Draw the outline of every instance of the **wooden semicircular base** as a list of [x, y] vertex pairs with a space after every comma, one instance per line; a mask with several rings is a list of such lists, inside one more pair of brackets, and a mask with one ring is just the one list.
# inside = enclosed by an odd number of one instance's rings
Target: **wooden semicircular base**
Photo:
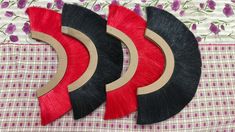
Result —
[[122, 41], [127, 47], [129, 51], [130, 57], [130, 63], [128, 68], [124, 75], [122, 76], [118, 79], [113, 82], [106, 85], [106, 92], [114, 90], [119, 88], [124, 85], [129, 81], [131, 80], [135, 73], [138, 65], [138, 53], [136, 48], [132, 40], [125, 34], [121, 31], [117, 29], [107, 25], [107, 33], [108, 33], [113, 36]]
[[35, 31], [31, 31], [31, 37], [34, 39], [36, 39], [47, 43], [51, 45], [55, 50], [58, 56], [58, 65], [57, 72], [54, 76], [46, 85], [41, 88], [40, 87], [37, 91], [37, 97], [39, 97], [47, 93], [53, 89], [62, 79], [66, 71], [67, 65], [67, 55], [65, 51], [63, 46], [55, 39], [51, 36], [47, 34], [40, 32]]
[[170, 79], [172, 75], [174, 70], [175, 62], [173, 53], [171, 49], [165, 40], [160, 36], [154, 32], [149, 29], [146, 29], [145, 33], [145, 37], [147, 38], [158, 45], [162, 50], [165, 56], [165, 69], [162, 75], [158, 80], [147, 86], [141, 87], [140, 86], [137, 90], [137, 95], [139, 95], [148, 94], [158, 90], [166, 84]]
[[86, 70], [82, 75], [82, 76], [75, 81], [71, 84], [68, 87], [69, 92], [71, 92], [79, 88], [83, 85], [92, 77], [96, 70], [98, 63], [98, 54], [95, 46], [91, 39], [88, 36], [81, 32], [73, 28], [65, 26], [62, 26], [62, 31], [63, 33], [73, 37], [82, 42], [87, 49], [89, 53], [90, 58], [88, 66]]

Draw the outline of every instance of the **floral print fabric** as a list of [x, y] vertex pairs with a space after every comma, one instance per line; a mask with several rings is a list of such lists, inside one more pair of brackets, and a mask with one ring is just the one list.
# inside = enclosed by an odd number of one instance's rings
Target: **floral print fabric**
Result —
[[169, 11], [182, 21], [195, 35], [198, 41], [203, 44], [214, 43], [233, 43], [235, 40], [235, 17], [234, 13], [235, 7], [235, 0], [222, 0], [218, 1], [212, 0], [203, 0], [199, 1], [195, 0], [72, 0], [68, 1], [64, 0], [52, 0], [48, 1], [42, 0], [0, 0], [0, 8], [1, 12], [0, 17], [0, 43], [5, 43], [14, 42], [27, 44], [31, 43], [35, 43], [35, 41], [30, 39], [27, 35], [30, 33], [29, 22], [27, 15], [25, 12], [26, 8], [30, 6], [39, 6], [51, 9], [56, 10], [60, 12], [63, 6], [64, 2], [75, 3], [83, 6], [88, 8], [101, 15], [105, 18], [108, 12], [108, 5], [112, 3], [119, 4], [127, 7], [131, 9], [139, 15], [145, 18], [145, 6], [152, 6]]

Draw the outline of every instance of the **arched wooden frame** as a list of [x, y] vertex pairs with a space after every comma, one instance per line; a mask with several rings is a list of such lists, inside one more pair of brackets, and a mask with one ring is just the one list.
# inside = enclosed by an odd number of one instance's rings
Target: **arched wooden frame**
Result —
[[55, 75], [53, 77], [46, 85], [41, 88], [40, 87], [37, 91], [37, 97], [39, 97], [51, 91], [62, 79], [66, 71], [67, 65], [67, 55], [64, 49], [64, 48], [56, 39], [49, 35], [44, 33], [35, 31], [31, 31], [31, 37], [34, 39], [36, 39], [47, 43], [51, 45], [55, 50], [58, 56], [58, 62], [57, 71]]
[[107, 33], [108, 33], [113, 36], [122, 41], [127, 47], [129, 51], [130, 58], [130, 62], [129, 66], [127, 70], [124, 74], [123, 76], [122, 76], [118, 79], [113, 82], [110, 83], [106, 85], [106, 90], [107, 92], [110, 91], [117, 89], [124, 85], [129, 81], [131, 80], [135, 73], [138, 65], [138, 53], [136, 48], [133, 42], [126, 34], [119, 30], [113, 27], [109, 26], [107, 26]]
[[173, 73], [175, 64], [174, 56], [172, 51], [170, 47], [164, 39], [160, 36], [154, 32], [149, 29], [146, 29], [145, 33], [145, 37], [147, 38], [156, 44], [161, 48], [163, 53], [164, 53], [165, 57], [165, 67], [164, 71], [162, 75], [158, 80], [151, 84], [147, 86], [141, 87], [137, 89], [137, 94], [139, 95], [148, 94], [158, 90], [164, 86], [170, 79]]
[[71, 92], [79, 88], [83, 85], [92, 77], [96, 70], [98, 62], [98, 54], [95, 46], [91, 39], [85, 34], [73, 28], [65, 26], [62, 26], [62, 31], [63, 33], [75, 38], [83, 43], [84, 45], [87, 49], [89, 53], [90, 58], [88, 66], [86, 70], [82, 75], [82, 76], [75, 81], [71, 84], [68, 87], [69, 92]]

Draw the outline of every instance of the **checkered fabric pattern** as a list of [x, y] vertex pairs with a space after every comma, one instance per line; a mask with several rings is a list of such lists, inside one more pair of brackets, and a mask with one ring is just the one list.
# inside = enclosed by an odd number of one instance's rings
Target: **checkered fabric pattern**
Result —
[[[0, 47], [0, 128], [1, 132], [23, 131], [44, 132], [48, 131], [53, 132], [76, 131], [99, 131], [103, 132], [108, 131], [142, 131], [198, 131], [235, 131], [235, 45], [200, 45], [200, 49], [202, 56], [202, 74], [199, 86], [196, 95], [193, 99], [180, 113], [165, 121], [151, 125], [136, 125], [136, 112], [124, 118], [115, 120], [103, 120], [104, 110], [104, 104], [91, 114], [84, 118], [76, 121], [73, 120], [71, 111], [56, 121], [46, 126], [41, 126], [38, 102], [35, 93], [36, 90], [46, 84], [56, 72], [57, 60], [57, 56], [54, 50], [47, 44], [28, 45], [12, 44], [1, 44]], [[128, 68], [128, 50], [124, 47], [124, 69]]]

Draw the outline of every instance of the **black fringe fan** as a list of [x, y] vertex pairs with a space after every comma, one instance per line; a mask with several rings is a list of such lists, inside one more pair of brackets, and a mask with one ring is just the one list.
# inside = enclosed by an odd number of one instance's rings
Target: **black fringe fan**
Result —
[[65, 26], [73, 28], [87, 35], [94, 43], [98, 53], [98, 63], [97, 68], [93, 76], [81, 87], [76, 90], [69, 93], [73, 110], [74, 115], [74, 119], [78, 119], [83, 117], [89, 114], [102, 104], [105, 100], [106, 95], [105, 92], [105, 85], [119, 78], [121, 74], [123, 63], [123, 53], [121, 43], [120, 41], [106, 33], [106, 20], [97, 14], [83, 7], [69, 4], [65, 4], [63, 8], [62, 17], [62, 26]]
[[184, 24], [179, 20], [171, 14], [163, 10], [152, 7], [147, 7], [147, 28], [151, 30], [161, 36], [169, 45], [174, 55], [175, 65], [173, 73], [170, 79], [162, 88], [158, 90], [148, 94], [138, 95], [138, 115], [137, 124], [149, 124], [159, 122], [167, 119], [181, 111], [192, 99], [194, 96], [200, 79], [201, 71], [201, 61], [200, 54], [197, 41], [194, 36]]

